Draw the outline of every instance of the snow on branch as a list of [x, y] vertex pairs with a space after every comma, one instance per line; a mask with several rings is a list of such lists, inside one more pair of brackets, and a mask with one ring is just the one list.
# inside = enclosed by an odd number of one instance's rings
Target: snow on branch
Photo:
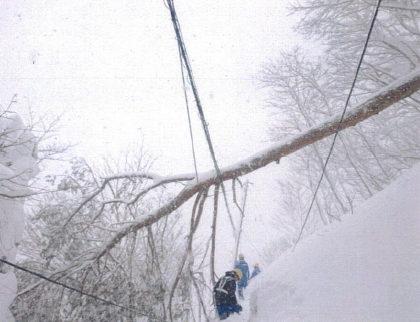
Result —
[[135, 172], [133, 173], [117, 174], [104, 177], [104, 180], [107, 182], [118, 179], [137, 178], [141, 178], [153, 180], [154, 185], [160, 185], [168, 183], [183, 181], [187, 181], [191, 180], [195, 178], [195, 174], [185, 174], [170, 176], [166, 176], [164, 177], [154, 173], [148, 172]]
[[138, 201], [140, 197], [144, 195], [148, 192], [155, 188], [163, 185], [168, 183], [172, 183], [193, 180], [196, 176], [193, 174], [184, 174], [164, 177], [153, 173], [147, 172], [135, 172], [133, 173], [117, 174], [104, 177], [103, 182], [99, 188], [95, 191], [85, 196], [83, 201], [71, 214], [63, 226], [64, 229], [68, 224], [81, 209], [90, 201], [91, 201], [103, 191], [110, 182], [114, 180], [139, 178], [142, 179], [149, 179], [153, 181], [153, 183], [147, 187], [138, 194], [131, 200], [119, 199], [114, 199], [104, 202], [104, 204], [113, 203], [123, 203], [129, 205], [134, 203]]
[[396, 9], [412, 11], [420, 11], [420, 6], [416, 5], [409, 5], [401, 4], [394, 2], [396, 3], [383, 4], [381, 7], [385, 8]]
[[[266, 166], [273, 162], [278, 162], [281, 158], [334, 134], [338, 127], [341, 117], [340, 113], [323, 122], [304, 131], [286, 140], [277, 143], [268, 148], [253, 155], [248, 158], [221, 169], [221, 178], [214, 171], [200, 174], [198, 180], [193, 180], [193, 175], [174, 176], [159, 180], [157, 176], [150, 175], [150, 178], [162, 182], [173, 182], [176, 178], [190, 181], [180, 193], [165, 205], [149, 214], [140, 217], [135, 221], [121, 226], [114, 235], [107, 239], [94, 253], [90, 253], [88, 260], [94, 261], [100, 258], [108, 252], [122, 239], [129, 234], [154, 223], [176, 210], [198, 192], [220, 182], [220, 178], [224, 181], [236, 178]], [[348, 110], [341, 124], [340, 131], [352, 126], [382, 111], [386, 108], [420, 90], [420, 68], [419, 68], [377, 92], [360, 104]], [[116, 176], [112, 176], [104, 181], [116, 178]]]

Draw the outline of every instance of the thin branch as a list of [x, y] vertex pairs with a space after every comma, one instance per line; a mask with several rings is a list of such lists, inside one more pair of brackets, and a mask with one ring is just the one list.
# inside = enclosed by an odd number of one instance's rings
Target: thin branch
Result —
[[[200, 192], [197, 197], [194, 206], [191, 218], [190, 231], [188, 238], [188, 243], [187, 248], [182, 259], [181, 264], [179, 267], [177, 276], [171, 290], [168, 307], [169, 311], [170, 320], [173, 321], [172, 310], [172, 301], [176, 288], [181, 277], [182, 272], [186, 261], [189, 255], [191, 256], [192, 248], [192, 242], [194, 234], [198, 226], [203, 210], [205, 201], [206, 201], [208, 193], [208, 188], [205, 188], [205, 190]], [[199, 199], [200, 202], [198, 206], [198, 211], [195, 217], [195, 213], [197, 206]]]
[[218, 207], [218, 203], [219, 189], [220, 185], [216, 183], [214, 190], [214, 203], [213, 218], [212, 229], [211, 242], [212, 242], [211, 247], [210, 266], [211, 280], [213, 287], [216, 283], [215, 278], [215, 256], [216, 228], [217, 219]]

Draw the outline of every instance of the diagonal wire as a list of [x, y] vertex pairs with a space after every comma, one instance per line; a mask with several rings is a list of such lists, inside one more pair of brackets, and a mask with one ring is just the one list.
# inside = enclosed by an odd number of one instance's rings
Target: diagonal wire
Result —
[[[20, 266], [12, 263], [4, 259], [0, 258], [0, 262], [37, 277], [70, 290], [92, 298], [96, 300], [100, 301], [108, 305], [115, 306], [127, 310], [134, 312], [142, 316], [150, 317], [156, 320], [156, 318], [140, 312], [136, 310], [122, 305], [109, 300], [104, 299], [100, 297], [90, 294], [75, 288], [47, 277], [43, 275], [30, 270]], [[160, 321], [164, 322], [164, 320], [157, 319]]]
[[194, 140], [192, 128], [190, 113], [188, 97], [186, 89], [185, 79], [184, 72], [184, 67], [182, 59], [182, 55], [179, 47], [179, 54], [181, 67], [181, 71], [183, 84], [183, 88], [186, 105], [187, 112], [189, 125], [190, 134], [192, 149], [194, 164], [196, 178], [197, 184], [198, 182], [198, 174], [196, 158], [194, 144]]
[[224, 186], [222, 177], [221, 172], [216, 159], [214, 150], [213, 146], [201, 103], [198, 93], [197, 87], [193, 77], [192, 70], [188, 55], [185, 44], [183, 39], [179, 22], [175, 9], [173, 0], [167, 0], [167, 4], [170, 11], [172, 21], [176, 35], [179, 49], [186, 68], [189, 80], [194, 96], [202, 125], [209, 148], [210, 152], [214, 165], [215, 170], [222, 188], [223, 193], [226, 207], [235, 236], [236, 236], [236, 229], [232, 217], [228, 203], [226, 195], [226, 191]]
[[320, 187], [325, 171], [333, 150], [335, 143], [337, 137], [341, 127], [342, 122], [344, 118], [352, 93], [353, 92], [363, 59], [366, 52], [369, 40], [376, 20], [380, 5], [382, 0], [378, 0], [378, 2], [375, 11], [365, 43], [356, 71], [350, 91], [346, 101], [344, 109], [339, 123], [336, 130], [330, 150], [323, 168], [321, 176], [316, 188], [315, 192], [306, 216], [305, 220], [303, 224], [299, 235], [293, 248], [293, 252], [302, 235], [305, 226], [307, 222], [312, 208], [316, 198], [317, 193]]

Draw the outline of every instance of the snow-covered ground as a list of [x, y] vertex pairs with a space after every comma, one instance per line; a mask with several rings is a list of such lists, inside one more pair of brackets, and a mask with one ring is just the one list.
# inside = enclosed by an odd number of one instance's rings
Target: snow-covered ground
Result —
[[329, 322], [327, 321], [399, 322], [420, 321], [420, 164], [417, 164], [411, 171], [356, 209], [355, 213], [344, 216], [343, 221], [326, 227], [299, 243], [294, 252], [290, 251], [283, 254], [276, 262], [266, 269], [254, 280], [246, 290], [249, 303], [244, 303], [245, 310], [242, 316], [234, 315], [226, 321], [250, 321], [254, 322], [287, 321]]

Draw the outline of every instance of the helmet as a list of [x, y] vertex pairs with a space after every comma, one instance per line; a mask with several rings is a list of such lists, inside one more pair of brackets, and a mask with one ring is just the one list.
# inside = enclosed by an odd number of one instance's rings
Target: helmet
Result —
[[237, 274], [240, 280], [242, 279], [242, 275], [243, 275], [241, 270], [239, 269], [234, 269], [233, 271]]
[[244, 259], [244, 255], [243, 254], [239, 254], [239, 259], [242, 260]]
[[257, 262], [254, 266], [254, 268], [259, 268], [259, 264]]

